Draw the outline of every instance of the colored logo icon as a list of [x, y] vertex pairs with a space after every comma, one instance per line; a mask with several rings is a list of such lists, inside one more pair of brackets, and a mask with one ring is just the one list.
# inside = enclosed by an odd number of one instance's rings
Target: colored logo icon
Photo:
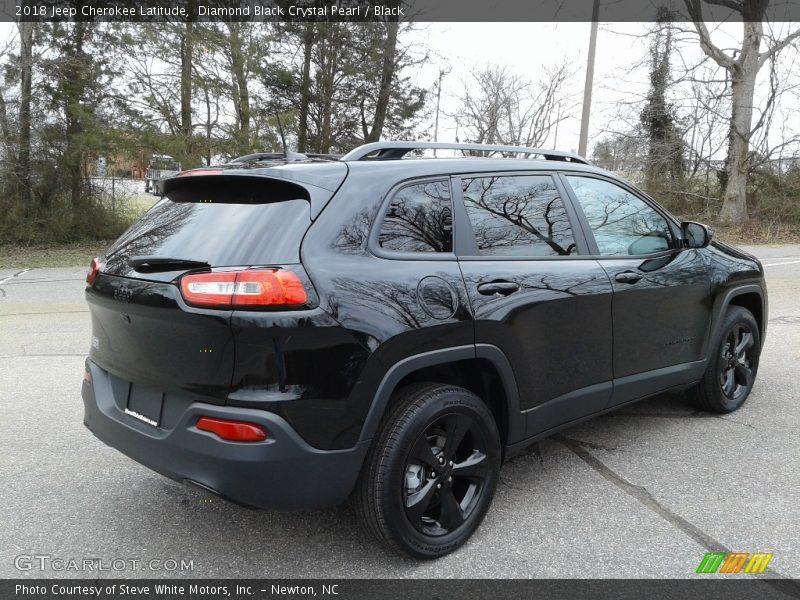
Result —
[[758, 553], [736, 552], [728, 553], [719, 552], [715, 553], [706, 553], [696, 571], [697, 573], [712, 574], [710, 573], [727, 574], [737, 574], [741, 573], [750, 574], [758, 574], [763, 573], [766, 569], [773, 556], [773, 553]]

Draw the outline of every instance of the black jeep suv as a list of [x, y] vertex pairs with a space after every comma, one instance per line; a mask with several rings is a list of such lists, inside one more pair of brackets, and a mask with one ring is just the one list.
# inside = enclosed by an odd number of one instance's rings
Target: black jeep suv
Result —
[[[417, 557], [436, 557], [456, 549], [475, 531], [489, 508], [504, 457], [563, 427], [660, 392], [685, 389], [707, 410], [729, 413], [743, 404], [753, 386], [767, 321], [767, 300], [762, 267], [756, 258], [711, 239], [711, 231], [700, 223], [680, 222], [630, 184], [572, 154], [527, 148], [393, 142], [364, 145], [338, 160], [273, 158], [184, 172], [163, 182], [164, 197], [91, 266], [86, 290], [93, 330], [82, 390], [86, 424], [99, 439], [154, 470], [249, 506], [304, 509], [335, 505], [351, 496], [366, 525], [388, 546]], [[419, 150], [454, 148], [465, 156], [422, 159]]]

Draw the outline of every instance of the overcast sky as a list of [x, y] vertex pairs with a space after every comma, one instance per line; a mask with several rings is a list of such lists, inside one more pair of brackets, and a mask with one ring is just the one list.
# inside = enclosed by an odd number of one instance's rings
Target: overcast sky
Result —
[[[431, 61], [416, 74], [417, 84], [434, 91], [439, 69], [450, 69], [443, 81], [439, 133], [439, 141], [455, 141], [456, 124], [451, 115], [457, 111], [461, 94], [472, 70], [491, 64], [505, 66], [525, 79], [536, 81], [546, 68], [568, 62], [573, 73], [567, 88], [576, 108], [559, 127], [557, 140], [552, 136], [547, 142], [548, 146], [571, 151], [577, 151], [580, 123], [580, 105], [583, 91], [590, 27], [588, 22], [561, 23], [420, 23], [403, 39], [408, 43], [429, 48]], [[645, 95], [649, 84], [645, 60], [649, 42], [644, 36], [651, 27], [652, 23], [601, 23], [598, 37], [588, 155], [595, 141], [602, 138], [604, 132], [624, 130], [626, 125], [617, 117], [626, 112], [624, 105]], [[789, 132], [800, 132], [800, 95], [787, 94], [771, 131], [774, 138], [786, 134], [780, 129], [785, 126]], [[710, 27], [714, 41], [726, 50], [736, 47], [742, 31], [742, 23], [731, 23]], [[783, 55], [783, 66], [786, 72], [800, 73], [800, 51], [786, 50]], [[687, 50], [682, 54], [688, 62], [699, 61], [702, 55], [693, 35], [687, 35]], [[0, 22], [0, 39], [16, 33], [16, 24]], [[796, 23], [777, 24], [778, 33], [800, 26]], [[433, 137], [433, 117], [421, 127]], [[673, 69], [681, 69], [676, 55], [673, 59]], [[761, 79], [763, 84], [769, 71], [764, 67]], [[628, 115], [635, 117], [635, 110], [627, 110]], [[431, 108], [436, 100], [431, 96]]]
[[[420, 74], [420, 79], [431, 89], [430, 82], [437, 78], [440, 68], [452, 70], [443, 80], [439, 136], [439, 141], [455, 141], [456, 121], [448, 116], [457, 111], [461, 94], [472, 70], [491, 64], [505, 66], [525, 79], [537, 80], [546, 68], [567, 62], [574, 74], [569, 81], [569, 92], [577, 107], [572, 115], [559, 126], [558, 139], [550, 138], [547, 145], [553, 146], [556, 141], [559, 149], [577, 151], [580, 125], [580, 108], [578, 104], [582, 97], [591, 23], [430, 23], [418, 25], [419, 30], [411, 34], [432, 49], [432, 61]], [[608, 87], [620, 87], [617, 77], [624, 66], [643, 56], [646, 51], [646, 42], [633, 36], [643, 33], [650, 24], [618, 23], [613, 25], [614, 31], [633, 34], [629, 36], [610, 33], [608, 25], [601, 25], [598, 35], [593, 97], [595, 109], [590, 125], [590, 141], [609, 121], [606, 114], [618, 95]], [[632, 85], [641, 91], [646, 84]]]
[[[451, 72], [443, 80], [439, 141], [454, 141], [456, 130], [455, 120], [446, 116], [458, 110], [459, 97], [472, 69], [490, 64], [505, 65], [519, 75], [531, 80], [537, 80], [545, 68], [568, 61], [574, 73], [568, 86], [576, 106], [571, 116], [559, 126], [557, 144], [560, 150], [577, 151], [580, 125], [580, 103], [582, 98], [591, 23], [428, 23], [418, 25], [419, 29], [411, 35], [432, 49], [434, 59], [420, 74], [420, 81], [431, 90], [441, 68], [450, 68]], [[642, 36], [652, 27], [652, 23], [601, 23], [598, 34], [589, 140], [589, 155], [594, 141], [603, 137], [605, 131], [623, 130], [625, 125], [619, 118], [620, 112], [625, 113], [624, 104], [646, 95], [649, 84], [645, 59], [650, 41]], [[725, 49], [737, 47], [742, 31], [742, 23], [730, 23], [710, 27], [715, 43]], [[788, 96], [774, 128], [786, 124], [792, 131], [800, 131], [800, 106], [797, 94]], [[693, 35], [685, 35], [687, 43], [683, 55], [688, 62], [697, 62], [703, 57]], [[785, 67], [791, 70], [798, 57], [798, 51], [786, 50], [784, 58]], [[798, 27], [798, 24], [784, 23], [777, 26], [779, 31]], [[677, 56], [672, 61], [673, 69], [680, 70], [681, 64]], [[761, 80], [765, 81], [768, 70], [764, 67]], [[552, 147], [556, 141], [552, 135], [547, 144]]]

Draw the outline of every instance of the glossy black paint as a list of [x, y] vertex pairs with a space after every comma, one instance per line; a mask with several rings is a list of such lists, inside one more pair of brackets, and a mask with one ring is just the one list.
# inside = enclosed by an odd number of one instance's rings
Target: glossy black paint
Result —
[[[295, 257], [282, 251], [282, 267], [297, 271], [312, 296], [306, 309], [289, 311], [223, 311], [188, 308], [177, 287], [184, 270], [143, 274], [128, 267], [133, 251], [117, 243], [111, 268], [87, 289], [96, 344], [89, 353], [93, 365], [125, 385], [144, 385], [164, 393], [164, 409], [177, 424], [189, 401], [236, 410], [259, 410], [278, 417], [308, 445], [319, 451], [338, 451], [367, 445], [390, 407], [392, 393], [399, 384], [432, 378], [468, 387], [489, 402], [506, 445], [518, 447], [566, 424], [666, 389], [690, 385], [700, 377], [718, 334], [720, 316], [731, 302], [751, 308], [765, 333], [767, 306], [762, 267], [754, 257], [715, 241], [703, 248], [686, 248], [679, 223], [630, 185], [594, 167], [564, 162], [500, 159], [437, 159], [312, 164], [227, 170], [228, 177], [273, 178], [309, 188], [310, 211], [302, 220], [302, 242]], [[571, 229], [575, 247], [559, 256], [481, 256], [464, 203], [462, 180], [501, 174], [549, 177], [564, 207], [558, 218]], [[642, 256], [600, 256], [591, 231], [564, 174], [582, 174], [615, 182], [656, 208], [669, 221], [670, 250]], [[398, 252], [381, 245], [380, 228], [395, 192], [419, 181], [443, 181], [451, 187], [452, 213], [445, 216], [453, 240], [438, 245], [440, 252]], [[147, 254], [147, 244], [142, 242], [135, 253]]]
[[[604, 270], [593, 260], [570, 260], [567, 266], [558, 259], [491, 261], [470, 258], [462, 260], [461, 264], [475, 319], [475, 342], [494, 345], [502, 349], [510, 360], [519, 388], [525, 391], [521, 399], [521, 408], [525, 410], [545, 404], [559, 397], [612, 379], [612, 336], [611, 321], [612, 287]], [[484, 295], [477, 289], [484, 283], [499, 280], [516, 283], [520, 289], [507, 295], [498, 294]], [[600, 397], [598, 410], [605, 406], [605, 400]]]
[[288, 312], [268, 316], [261, 312], [236, 311], [232, 313], [230, 328], [236, 343], [236, 358], [227, 399], [228, 406], [265, 409], [285, 418], [309, 444], [321, 449], [352, 447], [360, 431], [359, 423], [353, 420], [346, 400], [363, 372], [369, 353], [353, 334], [342, 327], [325, 311], [317, 310]]
[[[87, 360], [87, 368], [92, 376], [92, 385], [83, 384], [84, 424], [103, 442], [167, 477], [192, 484], [246, 506], [292, 510], [311, 510], [339, 504], [346, 500], [355, 482], [370, 442], [362, 442], [349, 449], [326, 452], [309, 446], [281, 416], [264, 410], [212, 405], [205, 402], [193, 402], [179, 393], [165, 398], [165, 412], [160, 426], [156, 429], [125, 414], [124, 395], [131, 385]], [[261, 425], [269, 434], [269, 439], [261, 443], [241, 444], [227, 442], [208, 432], [200, 431], [195, 425], [200, 416], [241, 420]]]
[[[703, 345], [709, 328], [711, 306], [710, 279], [698, 250], [684, 249], [669, 252], [662, 256], [647, 259], [610, 257], [597, 259], [612, 281], [614, 294], [612, 316], [614, 339], [614, 377], [618, 378], [673, 365], [702, 359]], [[620, 274], [637, 274], [641, 278], [634, 281], [621, 280]]]
[[[279, 195], [286, 197], [295, 197], [298, 188], [306, 192], [300, 196], [309, 199], [311, 206], [311, 218], [316, 219], [348, 174], [348, 164], [334, 161], [318, 161], [312, 160], [300, 163], [277, 163], [272, 165], [256, 164], [241, 164], [237, 163], [186, 172], [183, 176], [172, 177], [163, 181], [163, 193], [169, 197], [176, 191], [180, 197], [185, 187], [218, 185], [214, 182], [226, 181], [231, 182], [234, 186], [257, 185], [276, 188]], [[219, 171], [219, 174], [204, 174], [210, 171]], [[223, 191], [223, 195], [227, 198], [227, 193]], [[197, 171], [203, 174], [192, 174]]]
[[183, 392], [198, 400], [224, 405], [229, 390], [234, 361], [234, 341], [229, 324], [230, 312], [195, 309], [185, 304], [177, 287], [169, 283], [141, 280], [100, 274], [94, 284], [85, 291], [92, 322], [92, 340], [89, 353], [90, 359], [107, 371], [127, 381], [150, 386], [165, 392]]

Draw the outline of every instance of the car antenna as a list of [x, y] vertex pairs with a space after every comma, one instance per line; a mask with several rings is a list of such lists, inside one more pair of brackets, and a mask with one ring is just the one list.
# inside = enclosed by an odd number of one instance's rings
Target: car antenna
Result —
[[276, 118], [281, 139], [283, 149], [284, 159], [287, 161], [296, 161], [307, 160], [308, 157], [306, 155], [289, 151], [287, 147], [285, 136], [280, 118], [279, 111], [278, 113], [277, 108], [274, 113]]

